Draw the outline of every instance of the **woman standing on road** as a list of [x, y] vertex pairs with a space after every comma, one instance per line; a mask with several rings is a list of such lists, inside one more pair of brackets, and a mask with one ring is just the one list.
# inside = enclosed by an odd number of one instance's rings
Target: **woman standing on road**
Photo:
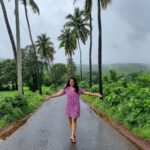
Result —
[[103, 96], [99, 93], [94, 93], [88, 92], [81, 88], [79, 88], [77, 82], [75, 78], [70, 78], [67, 83], [64, 89], [55, 94], [46, 97], [47, 100], [51, 98], [52, 98], [64, 95], [65, 93], [67, 96], [67, 98], [65, 112], [65, 116], [67, 116], [69, 120], [71, 131], [71, 136], [70, 138], [73, 143], [77, 142], [76, 141], [76, 137], [75, 135], [77, 123], [77, 119], [80, 115], [80, 103], [79, 98], [80, 94], [82, 94], [92, 96], [96, 96], [101, 97]]

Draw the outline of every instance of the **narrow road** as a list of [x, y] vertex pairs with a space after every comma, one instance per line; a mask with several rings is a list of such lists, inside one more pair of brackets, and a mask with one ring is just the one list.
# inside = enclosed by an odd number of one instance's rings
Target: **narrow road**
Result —
[[123, 136], [110, 126], [103, 120], [96, 115], [85, 103], [81, 101], [81, 115], [78, 120], [78, 125], [76, 134], [77, 138], [77, 143], [75, 144], [71, 143], [70, 139], [70, 130], [68, 120], [64, 115], [65, 103], [65, 96], [59, 97], [49, 101], [45, 102], [39, 110], [30, 117], [28, 121], [9, 137], [4, 141], [0, 141], [0, 150], [137, 150], [137, 148]]

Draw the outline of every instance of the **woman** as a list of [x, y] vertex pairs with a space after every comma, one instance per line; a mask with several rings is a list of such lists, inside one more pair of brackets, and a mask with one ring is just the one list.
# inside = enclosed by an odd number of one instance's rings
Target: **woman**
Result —
[[77, 142], [76, 141], [76, 138], [75, 133], [77, 124], [75, 123], [77, 123], [77, 119], [80, 115], [80, 105], [79, 98], [80, 94], [82, 94], [92, 96], [96, 96], [101, 97], [103, 96], [99, 93], [94, 93], [88, 92], [81, 88], [79, 88], [77, 83], [76, 79], [72, 78], [70, 78], [67, 83], [64, 89], [55, 94], [51, 95], [52, 96], [47, 96], [46, 99], [48, 99], [64, 95], [65, 93], [67, 96], [67, 100], [66, 104], [65, 115], [68, 117], [70, 125], [71, 131], [71, 136], [70, 138], [73, 143]]

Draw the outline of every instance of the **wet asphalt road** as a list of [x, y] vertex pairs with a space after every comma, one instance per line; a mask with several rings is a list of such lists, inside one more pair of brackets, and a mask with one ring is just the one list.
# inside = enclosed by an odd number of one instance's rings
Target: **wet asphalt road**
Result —
[[75, 144], [71, 143], [70, 139], [70, 130], [68, 120], [64, 115], [65, 105], [65, 96], [59, 97], [52, 100], [46, 101], [42, 106], [33, 116], [28, 119], [28, 121], [4, 141], [0, 141], [0, 150], [138, 150], [135, 146], [124, 137], [95, 114], [86, 104], [81, 101], [81, 115], [78, 119], [78, 124], [76, 133], [77, 139], [77, 143]]

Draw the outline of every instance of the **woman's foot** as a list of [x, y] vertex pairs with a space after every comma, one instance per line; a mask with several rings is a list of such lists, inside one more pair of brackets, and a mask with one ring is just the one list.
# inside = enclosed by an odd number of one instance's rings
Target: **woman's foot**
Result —
[[[76, 136], [73, 137], [76, 138]], [[72, 139], [72, 137], [69, 138]]]
[[70, 140], [71, 138], [72, 143], [76, 143], [76, 141], [75, 137], [71, 137]]

